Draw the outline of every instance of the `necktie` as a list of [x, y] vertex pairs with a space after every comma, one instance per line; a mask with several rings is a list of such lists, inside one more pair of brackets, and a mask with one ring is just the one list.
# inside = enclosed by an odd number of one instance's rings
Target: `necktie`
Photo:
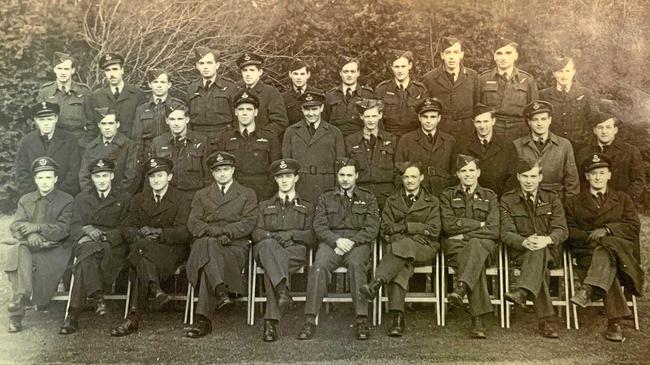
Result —
[[481, 139], [482, 151], [485, 152], [487, 151], [488, 147], [488, 140], [486, 139]]
[[115, 99], [119, 98], [120, 92], [119, 88], [117, 87], [115, 88], [114, 97]]
[[539, 138], [536, 142], [537, 145], [539, 150], [543, 149], [544, 145], [545, 145], [545, 141], [541, 138]]
[[178, 136], [177, 138], [176, 136], [174, 140], [177, 145], [185, 144], [186, 138], [182, 136]]
[[597, 203], [600, 208], [604, 203], [605, 199], [605, 198], [604, 194], [602, 192], [598, 192], [597, 195]]
[[101, 200], [105, 199], [105, 194], [104, 192], [100, 192], [99, 195], [99, 196]]
[[447, 75], [452, 84], [456, 83], [455, 82], [455, 74], [453, 73], [447, 73]]
[[212, 83], [212, 81], [211, 80], [207, 80], [204, 87], [206, 90], [210, 88]]
[[601, 153], [605, 153], [606, 150], [608, 146], [604, 145], [599, 145], [601, 152]]
[[408, 194], [407, 197], [407, 204], [410, 208], [415, 201], [416, 201], [415, 196], [414, 194]]
[[158, 105], [163, 101], [159, 98], [156, 98], [155, 103], [157, 105]]
[[348, 103], [349, 103], [352, 97], [352, 92], [351, 88], [347, 88], [345, 96], [345, 102]]
[[315, 134], [316, 130], [315, 123], [309, 123], [309, 131], [311, 136], [313, 136]]
[[302, 95], [303, 91], [302, 87], [297, 87], [296, 90], [297, 94]]
[[509, 79], [508, 74], [506, 73], [504, 73], [502, 74], [503, 80], [507, 82]]
[[225, 185], [221, 185], [221, 191], [222, 195], [225, 195], [226, 194]]
[[429, 143], [432, 144], [433, 142], [433, 138], [432, 134], [428, 133], [426, 133], [426, 136]]
[[465, 193], [469, 196], [471, 193], [471, 188], [467, 187], [465, 189]]
[[284, 207], [287, 208], [289, 207], [291, 202], [290, 201], [288, 195], [285, 195], [284, 202]]
[[243, 138], [247, 140], [249, 137], [249, 133], [247, 129], [244, 129], [244, 131], [242, 133]]
[[67, 95], [67, 91], [65, 86], [62, 86], [61, 89], [62, 92]]
[[370, 136], [368, 140], [368, 145], [370, 148], [374, 148], [376, 144], [377, 139], [374, 134], [370, 134]]
[[110, 143], [110, 141], [105, 141], [104, 144], [106, 146], [108, 146]]
[[161, 196], [159, 194], [155, 194], [155, 197], [156, 205], [159, 205], [161, 201]]
[[531, 193], [527, 193], [526, 196], [526, 201], [529, 206], [533, 211], [535, 207], [535, 198], [533, 194]]

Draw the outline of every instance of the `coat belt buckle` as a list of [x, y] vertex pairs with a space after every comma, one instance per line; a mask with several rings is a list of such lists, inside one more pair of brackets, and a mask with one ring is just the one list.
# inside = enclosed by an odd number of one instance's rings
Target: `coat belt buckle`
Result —
[[311, 165], [310, 164], [309, 171], [311, 175], [316, 175], [317, 173], [317, 166]]

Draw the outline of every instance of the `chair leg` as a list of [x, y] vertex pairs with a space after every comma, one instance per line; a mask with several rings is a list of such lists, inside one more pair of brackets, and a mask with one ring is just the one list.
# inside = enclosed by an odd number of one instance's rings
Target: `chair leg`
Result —
[[[70, 285], [68, 293], [68, 298], [67, 300], [65, 313], [64, 320], [67, 319], [71, 302], [71, 296], [74, 285], [75, 278], [74, 273], [72, 273], [70, 281]], [[76, 263], [76, 258], [75, 261]]]
[[438, 326], [444, 326], [444, 319], [441, 317], [443, 316], [441, 312], [442, 308], [441, 287], [440, 266], [441, 265], [440, 260], [441, 262], [440, 256], [443, 254], [441, 253], [436, 256], [436, 261], [435, 276], [434, 274], [435, 280], [434, 288], [435, 294], [435, 299], [436, 321]]
[[505, 328], [505, 310], [504, 289], [504, 285], [503, 258], [501, 244], [498, 250], [498, 278], [499, 296], [500, 318], [500, 322], [501, 328]]
[[248, 308], [248, 316], [249, 320], [248, 323], [250, 326], [254, 325], [255, 309], [255, 305], [257, 296], [256, 292], [257, 270], [257, 261], [253, 260], [252, 268], [250, 296]]
[[191, 284], [188, 283], [187, 291], [186, 296], [186, 300], [184, 316], [184, 324], [188, 324], [189, 320], [189, 316], [190, 306], [189, 301], [193, 299], [191, 296]]
[[632, 298], [633, 310], [634, 322], [635, 330], [638, 331], [640, 330], [639, 322], [638, 311], [636, 296], [633, 295]]
[[190, 325], [193, 325], [194, 313], [194, 304], [195, 290], [193, 286], [191, 286], [190, 292], [190, 317], [189, 321]]
[[124, 317], [126, 319], [128, 315], [130, 302], [131, 288], [132, 282], [131, 284], [130, 276], [130, 274], [127, 283], [127, 288], [125, 304]]
[[[567, 257], [569, 274], [570, 296], [575, 295], [575, 279], [573, 271], [573, 262], [571, 252], [567, 250]], [[579, 329], [579, 325], [578, 314], [577, 306], [569, 301], [570, 305], [571, 305], [574, 327], [576, 330]]]
[[440, 325], [444, 327], [446, 324], [446, 318], [447, 304], [446, 300], [447, 290], [447, 269], [445, 265], [444, 252], [443, 254], [442, 249], [440, 255], [442, 257], [439, 264], [436, 269], [436, 276], [440, 275], [439, 276], [440, 284], [440, 295], [438, 296], [439, 308]]
[[568, 261], [568, 257], [567, 252], [568, 251], [564, 250], [563, 255], [563, 269], [564, 291], [564, 302], [566, 321], [566, 328], [571, 330], [570, 306], [569, 295], [569, 286]]
[[505, 270], [504, 271], [504, 296], [505, 314], [505, 318], [506, 328], [510, 328], [510, 311], [511, 307], [509, 302], [505, 301], [505, 294], [509, 289], [509, 265], [507, 251], [504, 247], [504, 253], [503, 257]]

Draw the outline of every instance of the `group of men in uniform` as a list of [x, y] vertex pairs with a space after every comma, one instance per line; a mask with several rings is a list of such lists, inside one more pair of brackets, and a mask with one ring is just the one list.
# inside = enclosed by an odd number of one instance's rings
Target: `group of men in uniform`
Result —
[[[554, 67], [556, 85], [538, 93], [534, 77], [516, 67], [518, 44], [501, 38], [494, 48], [495, 69], [479, 74], [463, 65], [463, 43], [455, 37], [443, 37], [440, 66], [424, 76], [423, 82], [412, 79], [413, 53], [398, 50], [390, 61], [394, 77], [372, 89], [359, 83], [361, 64], [357, 58], [339, 57], [340, 85], [324, 93], [309, 84], [310, 66], [294, 59], [288, 73], [293, 85], [283, 94], [262, 81], [264, 59], [248, 52], [236, 60], [242, 76], [241, 85], [219, 75], [219, 52], [202, 47], [195, 49], [196, 68], [202, 77], [188, 87], [185, 101], [172, 97], [170, 72], [153, 69], [147, 76], [151, 97], [124, 81], [124, 57], [110, 52], [99, 60], [108, 84], [93, 92], [71, 80], [76, 67], [71, 56], [57, 52], [53, 63], [56, 80], [43, 86], [30, 114], [38, 128], [21, 139], [14, 169], [21, 196], [12, 229], [12, 248], [5, 268], [15, 292], [10, 307], [10, 332], [20, 332], [26, 305], [46, 305], [68, 265], [72, 272], [70, 308], [59, 332], [66, 335], [78, 331], [80, 308], [89, 297], [100, 316], [108, 311], [103, 297], [126, 266], [134, 288], [127, 318], [110, 331], [114, 337], [135, 333], [148, 302], [163, 307], [170, 299], [160, 284], [184, 262], [188, 281], [199, 291], [196, 315], [185, 336], [195, 339], [210, 334], [215, 311], [232, 305], [237, 295], [245, 294], [243, 278], [249, 248], [265, 271], [266, 310], [263, 340], [276, 341], [279, 319], [292, 305], [289, 276], [305, 265], [308, 250], [314, 250], [314, 260], [308, 270], [305, 321], [297, 338], [305, 341], [315, 336], [317, 317], [332, 274], [340, 265], [347, 268], [356, 317], [356, 338], [368, 339], [368, 305], [386, 285], [392, 319], [388, 335], [401, 336], [405, 330], [404, 304], [414, 266], [431, 264], [440, 249], [457, 269], [452, 293], [445, 293], [451, 306], [462, 307], [467, 296], [474, 339], [487, 336], [480, 316], [492, 310], [485, 271], [502, 243], [521, 270], [521, 277], [505, 299], [523, 307], [532, 298], [543, 337], [558, 338], [550, 319], [554, 312], [550, 299], [548, 272], [563, 246], [576, 254], [583, 284], [571, 301], [583, 307], [604, 297], [608, 321], [605, 337], [613, 341], [623, 341], [619, 320], [629, 314], [622, 289], [639, 296], [643, 278], [639, 262], [639, 221], [632, 202], [643, 194], [646, 179], [638, 149], [615, 138], [621, 121], [599, 111], [590, 91], [572, 80], [576, 69], [572, 58], [560, 57]], [[372, 249], [385, 252], [371, 281], [367, 281]]]

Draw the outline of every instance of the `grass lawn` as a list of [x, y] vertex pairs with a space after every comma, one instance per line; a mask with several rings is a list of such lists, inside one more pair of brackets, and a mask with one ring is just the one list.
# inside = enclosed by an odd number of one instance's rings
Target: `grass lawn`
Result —
[[[28, 312], [24, 322], [24, 331], [18, 334], [10, 334], [0, 329], [0, 363], [301, 363], [323, 362], [333, 364], [364, 363], [439, 363], [468, 364], [491, 363], [514, 364], [637, 364], [650, 363], [650, 302], [640, 302], [641, 332], [634, 331], [631, 320], [623, 324], [627, 340], [620, 344], [611, 343], [600, 337], [605, 320], [596, 307], [580, 311], [581, 330], [566, 330], [560, 317], [555, 321], [562, 339], [558, 340], [543, 339], [536, 334], [535, 314], [518, 312], [512, 316], [512, 329], [501, 329], [496, 316], [486, 316], [488, 337], [485, 341], [468, 339], [469, 317], [465, 312], [457, 311], [449, 314], [446, 327], [436, 327], [433, 307], [418, 308], [416, 312], [407, 312], [406, 320], [407, 330], [404, 337], [396, 339], [385, 336], [386, 327], [372, 328], [370, 341], [361, 342], [354, 339], [353, 316], [351, 305], [340, 305], [337, 311], [327, 314], [323, 310], [315, 339], [307, 342], [295, 340], [302, 320], [301, 306], [284, 318], [280, 328], [281, 337], [277, 343], [268, 344], [261, 341], [262, 323], [260, 314], [255, 326], [246, 326], [245, 304], [240, 303], [229, 312], [217, 314], [212, 335], [195, 341], [183, 337], [182, 311], [146, 313], [139, 333], [123, 338], [113, 338], [108, 334], [111, 327], [119, 323], [123, 302], [111, 302], [112, 310], [106, 317], [98, 318], [91, 312], [83, 313], [80, 322], [81, 332], [68, 336], [61, 336], [57, 334], [64, 310], [64, 303], [54, 303], [48, 312]], [[0, 283], [0, 307], [5, 307], [10, 297], [9, 283], [3, 279]], [[0, 220], [0, 239], [6, 235], [9, 218], [3, 216]], [[647, 245], [650, 219], [643, 218], [644, 244]], [[5, 247], [0, 246], [0, 262], [4, 261]], [[644, 247], [644, 262], [648, 263], [648, 248]]]

